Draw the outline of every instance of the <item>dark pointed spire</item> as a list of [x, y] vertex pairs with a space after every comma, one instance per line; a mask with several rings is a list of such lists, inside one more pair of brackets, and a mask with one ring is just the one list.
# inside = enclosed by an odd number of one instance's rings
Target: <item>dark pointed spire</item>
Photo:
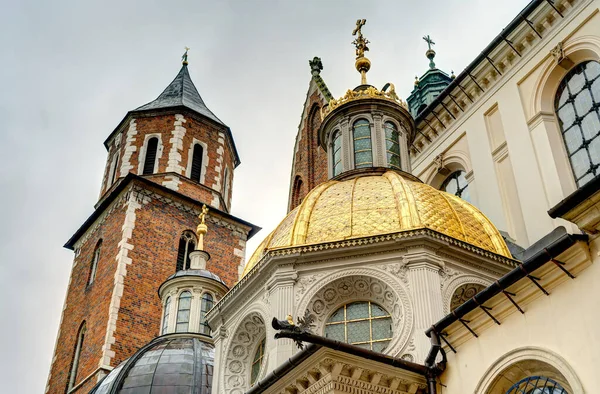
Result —
[[184, 61], [182, 68], [175, 78], [159, 96], [156, 100], [137, 108], [136, 111], [163, 109], [182, 106], [192, 110], [224, 126], [226, 125], [208, 109], [201, 97], [192, 81], [187, 68], [187, 61]]

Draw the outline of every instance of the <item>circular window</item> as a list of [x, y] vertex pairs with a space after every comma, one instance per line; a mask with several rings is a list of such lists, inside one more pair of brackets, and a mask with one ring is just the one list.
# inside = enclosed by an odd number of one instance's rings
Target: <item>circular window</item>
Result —
[[388, 345], [392, 337], [392, 320], [390, 314], [377, 304], [370, 302], [354, 302], [343, 306], [333, 313], [328, 320], [325, 327], [325, 337], [337, 340], [382, 353]]

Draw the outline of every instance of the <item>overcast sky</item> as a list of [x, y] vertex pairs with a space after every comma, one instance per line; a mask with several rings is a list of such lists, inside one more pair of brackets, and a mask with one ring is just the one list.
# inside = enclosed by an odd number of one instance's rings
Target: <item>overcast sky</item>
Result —
[[248, 244], [247, 256], [285, 215], [294, 141], [310, 77], [309, 58], [321, 56], [324, 68], [321, 74], [336, 98], [360, 82], [354, 63], [351, 32], [358, 18], [368, 19], [362, 33], [371, 41], [368, 57], [373, 61], [368, 82], [378, 87], [393, 81], [399, 94], [405, 99], [412, 87], [415, 75], [427, 71], [425, 34], [430, 34], [435, 43], [437, 67], [458, 73], [525, 7], [527, 0], [369, 1], [154, 1], [60, 1], [0, 0], [0, 152], [4, 162], [0, 169], [2, 192], [0, 236], [0, 342], [0, 391], [8, 393], [43, 393], [46, 382], [73, 257], [62, 245], [90, 214], [98, 197], [107, 152], [101, 144], [128, 111], [154, 99], [178, 73], [183, 46], [189, 46], [189, 72], [208, 107], [232, 129], [242, 163], [235, 171], [232, 213], [264, 228]]

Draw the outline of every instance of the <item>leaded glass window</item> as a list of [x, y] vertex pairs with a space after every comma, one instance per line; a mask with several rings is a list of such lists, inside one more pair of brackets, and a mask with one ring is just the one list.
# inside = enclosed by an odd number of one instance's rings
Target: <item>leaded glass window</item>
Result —
[[210, 328], [206, 320], [206, 315], [211, 308], [213, 307], [214, 303], [212, 295], [209, 293], [204, 293], [202, 297], [201, 303], [200, 326], [200, 332], [204, 334], [210, 334]]
[[333, 176], [339, 175], [342, 171], [342, 162], [341, 139], [341, 135], [339, 131], [336, 131], [333, 136], [332, 141], [333, 141], [332, 146], [332, 150]]
[[589, 61], [580, 64], [568, 73], [561, 83], [556, 94], [555, 105], [556, 112], [561, 128], [564, 141], [577, 186], [581, 187], [599, 173], [600, 157], [600, 63], [593, 61]]
[[467, 174], [463, 171], [456, 171], [448, 176], [439, 189], [448, 193], [453, 194], [463, 199], [463, 200], [470, 201], [469, 186], [465, 176]]
[[354, 302], [343, 306], [333, 313], [328, 320], [325, 327], [325, 337], [337, 340], [358, 346], [367, 349], [379, 352], [383, 352], [388, 345], [392, 337], [392, 320], [390, 314], [377, 304], [370, 302]]
[[387, 161], [388, 167], [400, 169], [400, 157], [399, 134], [395, 124], [391, 122], [385, 122], [384, 125], [386, 144], [386, 149]]
[[146, 148], [143, 170], [142, 174], [145, 175], [153, 174], [155, 166], [157, 154], [158, 142], [158, 137], [153, 137], [148, 140]]
[[189, 332], [189, 324], [191, 305], [191, 293], [188, 291], [183, 291], [179, 297], [178, 308], [176, 320], [176, 328], [175, 332]]
[[161, 333], [163, 335], [167, 333], [169, 316], [170, 314], [170, 308], [171, 298], [172, 297], [168, 296], [165, 302], [163, 313], [163, 321]]
[[266, 341], [264, 338], [259, 345], [256, 351], [252, 362], [251, 371], [251, 377], [250, 381], [253, 385], [256, 381], [260, 372], [261, 367], [264, 356], [265, 346]]
[[80, 328], [79, 332], [77, 336], [77, 340], [71, 368], [69, 375], [68, 390], [72, 389], [77, 381], [77, 377], [80, 359], [86, 332], [86, 323], [84, 322]]
[[196, 238], [192, 231], [184, 231], [180, 239], [179, 243], [177, 259], [176, 266], [177, 271], [189, 269], [191, 260], [189, 255], [195, 250], [196, 244]]
[[354, 152], [354, 160], [355, 168], [371, 167], [373, 163], [372, 152], [371, 130], [369, 122], [363, 118], [354, 123], [353, 128]]
[[88, 285], [90, 285], [94, 282], [97, 270], [100, 254], [102, 242], [100, 239], [96, 245], [93, 255], [90, 267], [90, 272], [89, 276]]
[[530, 376], [519, 381], [509, 388], [506, 394], [570, 394], [559, 383], [550, 378], [542, 376]]

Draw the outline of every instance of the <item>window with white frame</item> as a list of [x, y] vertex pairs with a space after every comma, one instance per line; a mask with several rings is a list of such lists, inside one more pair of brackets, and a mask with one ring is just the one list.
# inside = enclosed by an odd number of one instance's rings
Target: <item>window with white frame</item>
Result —
[[206, 334], [210, 334], [210, 328], [206, 319], [206, 315], [214, 305], [214, 301], [213, 296], [207, 292], [202, 295], [200, 317], [200, 325], [199, 329], [200, 333]]
[[555, 109], [559, 122], [567, 152], [577, 186], [581, 187], [600, 173], [600, 63], [596, 61], [587, 61], [576, 66], [563, 79], [556, 94], [555, 103]]
[[457, 196], [470, 203], [469, 185], [466, 179], [466, 171], [455, 171], [447, 177], [441, 185], [440, 190], [444, 191]]
[[388, 121], [384, 123], [386, 150], [387, 163], [388, 167], [397, 169], [401, 169], [400, 153], [399, 134], [398, 130], [396, 126], [393, 122]]
[[147, 142], [145, 153], [144, 163], [142, 173], [142, 175], [149, 175], [154, 173], [155, 166], [157, 157], [158, 146], [158, 142], [159, 142], [157, 137], [151, 137]]
[[73, 357], [70, 371], [69, 376], [67, 392], [74, 387], [77, 380], [77, 376], [81, 354], [85, 337], [86, 331], [86, 323], [84, 322], [81, 326], [78, 333], [76, 345]]
[[341, 139], [341, 134], [339, 131], [335, 131], [332, 138], [332, 160], [333, 176], [339, 175], [342, 171], [342, 162]]
[[202, 170], [203, 149], [202, 145], [198, 144], [193, 145], [192, 158], [191, 164], [190, 179], [200, 183]]
[[168, 329], [168, 323], [170, 312], [171, 296], [168, 296], [166, 300], [164, 305], [163, 316], [163, 322], [161, 332], [162, 335], [166, 334]]
[[371, 167], [373, 164], [371, 130], [369, 121], [365, 119], [360, 119], [353, 123], [353, 136], [354, 158], [354, 164], [355, 168]]
[[185, 291], [180, 294], [178, 301], [178, 306], [176, 320], [176, 327], [175, 332], [189, 332], [189, 323], [190, 317], [191, 303], [192, 297], [190, 291]]

